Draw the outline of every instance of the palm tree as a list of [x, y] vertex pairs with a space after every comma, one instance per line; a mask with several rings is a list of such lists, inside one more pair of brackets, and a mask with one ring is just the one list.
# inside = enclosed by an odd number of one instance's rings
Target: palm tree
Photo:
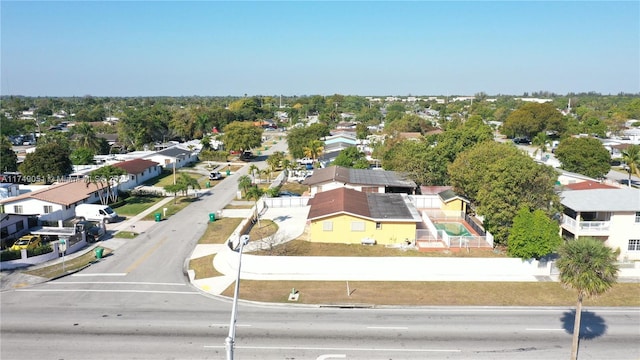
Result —
[[252, 199], [255, 200], [255, 212], [254, 217], [257, 221], [258, 222], [258, 226], [260, 226], [259, 214], [257, 208], [257, 204], [259, 199], [263, 196], [264, 192], [262, 189], [257, 186], [251, 186], [246, 193], [246, 198], [250, 200]]
[[308, 146], [303, 148], [304, 154], [306, 157], [310, 158], [315, 161], [322, 153], [324, 151], [323, 142], [319, 140], [314, 140], [310, 141]]
[[201, 140], [200, 142], [203, 150], [210, 150], [212, 149], [211, 142], [211, 136], [209, 135], [204, 135]]
[[181, 173], [179, 178], [177, 182], [177, 184], [182, 186], [182, 190], [186, 196], [186, 193], [187, 195], [189, 189], [200, 189], [201, 187], [196, 179], [184, 173]]
[[255, 178], [255, 175], [257, 171], [259, 175], [259, 169], [255, 164], [251, 164], [248, 169], [252, 177]]
[[86, 123], [80, 123], [73, 127], [73, 132], [79, 147], [84, 147], [96, 151], [100, 150], [100, 139], [96, 135], [94, 129], [90, 124]]
[[622, 151], [622, 158], [624, 162], [628, 167], [627, 170], [629, 174], [628, 185], [631, 188], [631, 177], [634, 173], [640, 177], [640, 145], [630, 145], [627, 149]]
[[534, 157], [540, 150], [540, 160], [542, 160], [542, 158], [547, 150], [547, 143], [549, 139], [549, 138], [545, 132], [544, 131], [539, 133], [532, 139], [532, 145], [536, 146], [536, 149], [534, 153]]
[[262, 175], [264, 175], [268, 180], [266, 181], [270, 182], [271, 180], [271, 172], [270, 167], [268, 167], [263, 169], [258, 172]]
[[244, 175], [238, 178], [238, 186], [245, 196], [246, 196], [247, 192], [251, 186], [252, 184], [252, 179], [248, 175]]
[[559, 250], [560, 257], [556, 264], [560, 272], [560, 282], [566, 288], [578, 290], [578, 296], [574, 324], [571, 359], [576, 360], [577, 356], [580, 327], [582, 304], [584, 298], [598, 295], [607, 291], [616, 283], [618, 270], [616, 262], [620, 249], [614, 251], [596, 239], [586, 237], [566, 242]]

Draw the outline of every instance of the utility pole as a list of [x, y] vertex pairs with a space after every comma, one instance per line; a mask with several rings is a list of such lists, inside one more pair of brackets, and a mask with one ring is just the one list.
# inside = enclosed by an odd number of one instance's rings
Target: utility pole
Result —
[[228, 336], [225, 340], [225, 345], [227, 360], [233, 360], [234, 349], [235, 343], [235, 328], [237, 313], [237, 307], [239, 290], [241, 269], [241, 260], [242, 256], [243, 248], [249, 241], [249, 235], [241, 235], [240, 238], [238, 264], [237, 274], [235, 286], [233, 302]]

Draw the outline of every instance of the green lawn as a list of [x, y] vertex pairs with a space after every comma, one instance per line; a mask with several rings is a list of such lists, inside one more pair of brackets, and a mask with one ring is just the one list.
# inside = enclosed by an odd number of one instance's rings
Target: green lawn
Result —
[[[158, 180], [156, 182], [150, 185], [163, 188], [168, 185], [172, 185], [174, 182], [173, 172], [167, 172], [166, 176], [164, 171], [161, 176], [156, 178]], [[198, 180], [199, 184], [204, 188], [204, 183], [206, 182], [207, 176], [203, 175], [199, 173], [186, 171], [180, 171], [176, 173], [176, 178], [182, 174], [186, 174], [195, 179]]]
[[[196, 201], [200, 201], [200, 198], [190, 197], [186, 197], [178, 196], [175, 200], [167, 203], [161, 208], [149, 214], [142, 219], [147, 220], [155, 221], [155, 213], [161, 213], [163, 219], [167, 218], [175, 214], [190, 204]], [[167, 208], [166, 214], [163, 209], [163, 208]]]
[[123, 216], [134, 216], [144, 211], [163, 199], [163, 197], [157, 196], [132, 196], [124, 200], [125, 204], [124, 205], [114, 208], [118, 215]]

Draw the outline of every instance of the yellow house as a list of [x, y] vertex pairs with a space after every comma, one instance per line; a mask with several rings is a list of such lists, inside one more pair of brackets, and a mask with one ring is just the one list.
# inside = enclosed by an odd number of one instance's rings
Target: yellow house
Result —
[[310, 222], [309, 239], [314, 242], [360, 244], [399, 244], [409, 242], [414, 243], [416, 235], [416, 224], [422, 221], [418, 212], [405, 194], [393, 193], [366, 193], [347, 188], [340, 188], [318, 193], [309, 201], [310, 209], [308, 217]]
[[467, 214], [467, 209], [469, 202], [469, 200], [461, 196], [457, 195], [454, 191], [449, 189], [438, 193], [441, 201], [441, 210], [448, 211], [459, 211]]

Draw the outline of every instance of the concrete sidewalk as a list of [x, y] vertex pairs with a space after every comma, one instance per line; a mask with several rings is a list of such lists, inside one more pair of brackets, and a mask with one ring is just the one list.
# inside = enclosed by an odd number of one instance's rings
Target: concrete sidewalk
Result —
[[[216, 254], [212, 266], [224, 275], [205, 279], [195, 280], [193, 272], [189, 272], [190, 279], [193, 285], [206, 292], [218, 295], [228, 288], [235, 281], [237, 274], [237, 265], [231, 265], [230, 261], [235, 264], [237, 264], [237, 253], [230, 250], [226, 244], [216, 244], [214, 245], [197, 245], [192, 254], [191, 259], [209, 255]], [[301, 236], [304, 232], [309, 207], [304, 207], [300, 208], [269, 208], [260, 218], [271, 220], [278, 225], [278, 229], [272, 238], [274, 245], [295, 239]], [[271, 241], [259, 239], [250, 242], [244, 247], [243, 256], [248, 255], [244, 253], [257, 250], [269, 246]], [[251, 215], [251, 209], [224, 209], [222, 215], [224, 217], [231, 217], [246, 218]]]
[[[107, 225], [107, 230], [112, 231], [115, 233], [119, 231], [126, 231], [141, 232], [140, 228], [139, 223], [144, 223], [149, 221], [142, 221], [143, 218], [152, 213], [156, 212], [162, 208], [166, 204], [173, 200], [173, 197], [165, 197], [151, 207], [136, 215], [119, 222], [113, 223]], [[137, 226], [138, 230], [134, 230]], [[145, 229], [149, 227], [146, 225]]]

